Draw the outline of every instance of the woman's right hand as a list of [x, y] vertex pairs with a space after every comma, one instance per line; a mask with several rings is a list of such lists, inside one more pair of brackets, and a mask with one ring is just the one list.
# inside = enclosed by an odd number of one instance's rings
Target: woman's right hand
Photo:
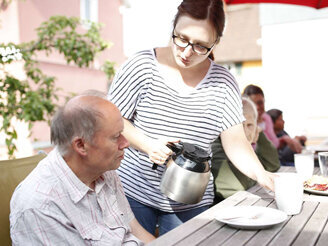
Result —
[[260, 175], [261, 176], [257, 178], [257, 182], [263, 187], [272, 191], [274, 191], [274, 178], [278, 176], [276, 173], [268, 172], [269, 171], [265, 171]]
[[172, 154], [172, 150], [167, 147], [167, 143], [177, 143], [181, 140], [177, 138], [169, 138], [165, 137], [157, 139], [152, 139], [147, 136], [139, 129], [133, 126], [133, 124], [127, 119], [123, 118], [124, 126], [123, 136], [130, 142], [130, 146], [149, 155], [149, 160], [155, 164], [164, 164], [168, 157]]
[[166, 146], [169, 143], [176, 143], [180, 142], [180, 139], [174, 138], [162, 138], [155, 140], [151, 140], [148, 145], [148, 147], [146, 153], [148, 154], [150, 161], [156, 164], [164, 164], [170, 155], [172, 155], [172, 150]]

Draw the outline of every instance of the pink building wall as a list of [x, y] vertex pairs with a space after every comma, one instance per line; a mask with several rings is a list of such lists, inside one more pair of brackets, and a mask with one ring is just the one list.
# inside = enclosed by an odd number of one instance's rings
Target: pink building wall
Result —
[[[29, 41], [36, 38], [36, 34], [35, 29], [44, 21], [55, 15], [75, 16], [80, 18], [80, 0], [55, 0], [57, 1], [49, 0], [30, 0], [26, 1], [18, 1], [19, 22], [21, 42]], [[98, 0], [98, 18], [99, 22], [104, 24], [101, 34], [104, 39], [113, 43], [112, 47], [101, 54], [99, 58], [100, 63], [107, 59], [114, 61], [118, 64], [121, 64], [126, 58], [123, 53], [123, 37], [122, 17], [120, 13], [119, 14], [120, 1], [116, 0]], [[51, 61], [58, 61], [58, 56], [52, 56]]]
[[18, 13], [17, 8], [18, 10], [18, 5], [16, 1], [14, 1], [5, 9], [0, 9], [0, 15], [1, 17], [0, 22], [0, 42], [3, 43], [15, 42], [19, 42], [19, 32], [18, 17]]
[[[90, 89], [96, 89], [105, 92], [108, 90], [108, 82], [104, 73], [99, 70], [99, 65], [102, 65], [104, 61], [108, 59], [116, 64], [117, 68], [126, 58], [123, 52], [123, 36], [122, 17], [119, 11], [120, 1], [116, 0], [98, 0], [98, 21], [104, 24], [103, 28], [101, 32], [102, 38], [114, 44], [111, 47], [98, 56], [95, 62], [98, 65], [82, 69], [71, 64], [67, 65], [61, 55], [54, 53], [47, 57], [43, 54], [38, 55], [41, 70], [48, 75], [56, 76], [56, 85], [64, 91], [59, 94], [63, 95], [71, 92], [78, 93]], [[80, 0], [28, 0], [26, 1], [12, 1], [11, 5], [6, 13], [2, 13], [1, 16], [6, 16], [6, 21], [1, 22], [6, 25], [7, 29], [0, 29], [0, 42], [29, 42], [37, 37], [35, 29], [44, 21], [48, 20], [50, 16], [58, 15], [73, 16], [80, 17]], [[50, 136], [50, 130], [48, 124], [44, 122], [39, 122], [34, 125], [30, 138], [37, 148], [43, 148], [49, 146]], [[9, 38], [4, 39], [1, 33], [11, 34]], [[11, 33], [8, 32], [11, 30], [16, 30]], [[64, 101], [62, 97], [60, 104]]]

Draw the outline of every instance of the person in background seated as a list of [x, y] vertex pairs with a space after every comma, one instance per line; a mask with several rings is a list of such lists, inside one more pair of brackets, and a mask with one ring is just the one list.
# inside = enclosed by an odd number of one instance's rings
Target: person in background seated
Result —
[[265, 112], [265, 108], [264, 106], [265, 102], [263, 90], [259, 87], [251, 84], [247, 86], [244, 90], [243, 95], [248, 97], [256, 104], [258, 113], [258, 124], [263, 130], [266, 136], [274, 145], [278, 150], [282, 148], [287, 145], [290, 149], [296, 153], [300, 153], [302, 150], [302, 146], [299, 142], [291, 138], [287, 134], [279, 137], [275, 134], [274, 129], [273, 122], [270, 116]]
[[[279, 138], [283, 136], [289, 136], [287, 132], [284, 130], [284, 126], [283, 113], [281, 110], [277, 109], [272, 109], [268, 111], [267, 112], [267, 113], [271, 118], [274, 124], [274, 131], [277, 137]], [[300, 153], [294, 151], [287, 145], [283, 146], [279, 149], [279, 158], [282, 165], [293, 165], [294, 161], [294, 154], [296, 153]], [[305, 136], [297, 136], [292, 140], [296, 141], [303, 146], [304, 146], [307, 139]]]
[[107, 100], [98, 96], [82, 95], [70, 99], [66, 105], [58, 110], [51, 123], [51, 140], [55, 147], [21, 183], [17, 187], [11, 199], [10, 227], [11, 237], [13, 245], [134, 245], [141, 245], [154, 239], [136, 220], [126, 198], [119, 178], [115, 170], [119, 167], [124, 155], [124, 149], [130, 145], [122, 134], [123, 128], [123, 122], [120, 112], [116, 106]]
[[[215, 195], [214, 204], [217, 203], [239, 191], [246, 190], [257, 183], [256, 182], [243, 174], [238, 169], [234, 167], [225, 154], [221, 144], [221, 140], [219, 137], [212, 145], [212, 151], [213, 153], [211, 170], [214, 177]], [[248, 140], [252, 145], [261, 163], [267, 171], [274, 172], [278, 170], [280, 166], [277, 150], [273, 144], [268, 140], [263, 132], [257, 125], [257, 109], [253, 102], [249, 98], [242, 98], [243, 109], [243, 113], [246, 120], [243, 123], [245, 134]]]
[[250, 98], [255, 104], [257, 109], [258, 115], [257, 123], [258, 125], [263, 131], [266, 136], [274, 145], [277, 149], [279, 146], [279, 140], [276, 136], [273, 129], [273, 123], [269, 115], [265, 113], [265, 103], [264, 94], [263, 90], [259, 87], [255, 85], [249, 84], [251, 85], [246, 86], [243, 92], [243, 96], [246, 96]]

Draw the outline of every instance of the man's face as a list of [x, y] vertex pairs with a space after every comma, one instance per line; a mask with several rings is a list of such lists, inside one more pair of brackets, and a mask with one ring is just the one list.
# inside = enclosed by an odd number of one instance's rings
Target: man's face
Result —
[[258, 137], [257, 124], [256, 119], [253, 113], [244, 113], [245, 120], [243, 123], [244, 131], [248, 141], [251, 143], [256, 143]]
[[264, 98], [261, 94], [254, 94], [250, 96], [250, 98], [256, 105], [258, 113], [258, 117], [260, 120], [260, 118], [265, 111], [265, 106], [264, 108], [265, 103]]
[[96, 133], [93, 139], [92, 143], [88, 143], [87, 158], [91, 168], [95, 171], [102, 173], [109, 170], [114, 170], [118, 168], [122, 159], [124, 158], [124, 149], [129, 146], [127, 139], [122, 135], [123, 127], [123, 121], [120, 113], [117, 109], [113, 111], [111, 107], [107, 111], [105, 107], [105, 110], [102, 110], [104, 117], [99, 119], [99, 129]]

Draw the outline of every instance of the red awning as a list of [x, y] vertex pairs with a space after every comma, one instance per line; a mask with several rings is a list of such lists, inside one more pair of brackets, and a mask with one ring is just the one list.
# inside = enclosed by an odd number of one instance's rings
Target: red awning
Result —
[[287, 4], [300, 5], [314, 8], [318, 9], [328, 7], [328, 0], [280, 0], [276, 1], [270, 0], [225, 0], [226, 4], [234, 4], [253, 3], [270, 3]]

